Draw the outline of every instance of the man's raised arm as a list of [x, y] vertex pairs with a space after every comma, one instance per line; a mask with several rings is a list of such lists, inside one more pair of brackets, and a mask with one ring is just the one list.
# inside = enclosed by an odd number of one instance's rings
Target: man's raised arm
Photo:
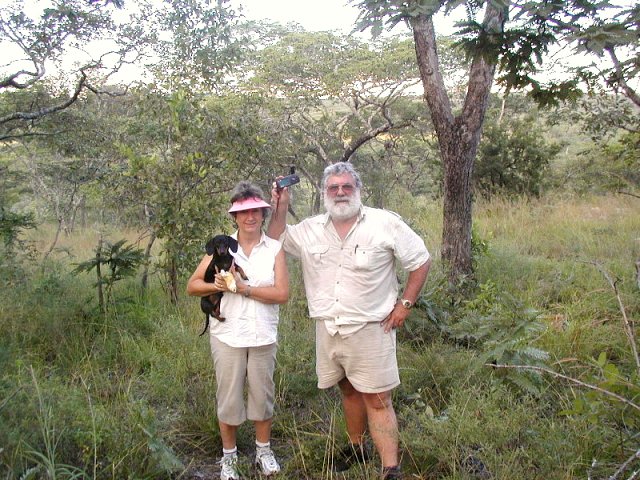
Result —
[[266, 233], [268, 237], [278, 240], [285, 230], [286, 226], [286, 219], [288, 208], [290, 198], [288, 188], [279, 189], [274, 186], [271, 191], [271, 199], [272, 211]]

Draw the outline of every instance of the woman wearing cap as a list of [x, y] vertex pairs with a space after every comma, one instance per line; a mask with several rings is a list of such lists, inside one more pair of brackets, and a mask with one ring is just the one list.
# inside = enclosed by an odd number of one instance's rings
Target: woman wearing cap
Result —
[[[239, 243], [238, 251], [233, 254], [236, 265], [242, 268], [249, 280], [243, 280], [236, 274], [237, 291], [231, 292], [223, 278], [218, 273], [214, 283], [204, 282], [204, 273], [212, 257], [206, 254], [187, 283], [188, 295], [204, 296], [223, 291], [220, 315], [226, 320], [222, 323], [212, 318], [210, 329], [210, 342], [216, 374], [217, 392], [217, 412], [223, 448], [221, 463], [221, 480], [238, 479], [236, 436], [238, 427], [248, 418], [254, 422], [256, 434], [256, 465], [263, 475], [273, 475], [281, 470], [270, 447], [270, 437], [273, 413], [275, 384], [273, 378], [275, 365], [279, 305], [288, 301], [288, 275], [284, 253], [279, 242], [266, 236], [261, 230], [271, 207], [264, 201], [261, 189], [250, 182], [242, 181], [233, 189], [230, 212], [237, 226], [237, 231], [232, 235]], [[246, 406], [243, 397], [246, 378], [248, 396]]]

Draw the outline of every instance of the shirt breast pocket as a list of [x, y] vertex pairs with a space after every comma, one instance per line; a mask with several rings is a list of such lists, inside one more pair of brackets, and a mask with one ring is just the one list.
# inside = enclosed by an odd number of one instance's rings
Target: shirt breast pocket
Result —
[[328, 256], [329, 252], [329, 245], [317, 244], [319, 245], [312, 245], [305, 247], [304, 252], [305, 259], [307, 263], [311, 268], [318, 269], [325, 269], [329, 267], [329, 260]]
[[354, 267], [358, 270], [375, 270], [385, 265], [389, 257], [389, 252], [381, 248], [373, 247], [359, 247], [355, 249], [354, 256]]

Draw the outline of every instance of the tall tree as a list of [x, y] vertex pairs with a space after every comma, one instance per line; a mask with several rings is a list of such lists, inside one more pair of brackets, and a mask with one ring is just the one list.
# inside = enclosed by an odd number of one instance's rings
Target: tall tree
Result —
[[192, 269], [202, 254], [205, 241], [216, 233], [230, 233], [232, 228], [226, 212], [228, 193], [239, 179], [252, 177], [259, 168], [260, 138], [260, 105], [249, 98], [230, 95], [222, 97], [195, 98], [182, 90], [169, 95], [145, 90], [132, 92], [127, 105], [121, 105], [125, 98], [115, 100], [100, 109], [124, 114], [114, 117], [109, 139], [113, 150], [104, 152], [103, 161], [109, 163], [109, 171], [104, 174], [100, 183], [104, 203], [121, 212], [120, 218], [135, 219], [143, 228], [150, 243], [157, 239], [161, 240], [159, 266], [166, 281], [166, 287], [172, 301], [179, 299], [181, 276]]
[[245, 35], [238, 23], [239, 15], [229, 4], [229, 0], [165, 0], [161, 3], [152, 1], [145, 2], [139, 11], [132, 17], [153, 40], [148, 44], [153, 61], [148, 64], [155, 81], [159, 83], [164, 90], [175, 91], [188, 89], [201, 93], [216, 91], [225, 83], [225, 76], [229, 75], [242, 56], [246, 43]]
[[[0, 93], [4, 97], [0, 111], [0, 141], [9, 141], [15, 138], [42, 134], [38, 127], [41, 119], [70, 107], [87, 91], [100, 92], [105, 80], [132, 59], [130, 54], [139, 44], [143, 37], [135, 27], [124, 25], [117, 28], [112, 19], [113, 10], [123, 6], [122, 0], [108, 0], [101, 2], [86, 0], [55, 0], [42, 7], [35, 5], [28, 9], [23, 0], [13, 0], [0, 7], [0, 48], [5, 59], [0, 67]], [[100, 50], [99, 54], [94, 55], [88, 54], [90, 42], [110, 38], [109, 48]], [[13, 92], [22, 92], [21, 96], [14, 96], [8, 102], [7, 95]], [[69, 55], [73, 50], [75, 57], [75, 63]]]
[[[272, 113], [281, 132], [278, 136], [284, 159], [281, 172], [287, 164], [296, 164], [314, 193], [309, 200], [310, 213], [317, 212], [320, 206], [320, 180], [323, 168], [336, 161], [373, 162], [379, 167], [399, 163], [401, 156], [390, 154], [400, 149], [399, 137], [408, 129], [425, 127], [415, 103], [406, 99], [412, 95], [406, 93], [418, 82], [410, 44], [407, 40], [389, 39], [372, 46], [356, 39], [327, 32], [317, 33], [290, 31], [281, 35], [273, 44], [258, 50], [250, 67], [252, 76], [241, 88], [258, 92], [271, 101]], [[389, 183], [395, 181], [378, 168], [367, 168], [365, 173], [372, 193], [384, 182], [388, 192]], [[383, 200], [381, 195], [373, 195], [379, 205]]]
[[[122, 9], [125, 0], [53, 0], [39, 9], [26, 8], [24, 0], [12, 0], [0, 9], [0, 46], [7, 59], [0, 67], [0, 141], [10, 141], [16, 138], [54, 133], [60, 130], [47, 128], [42, 124], [44, 119], [74, 106], [84, 94], [118, 95], [126, 91], [126, 85], [156, 82], [166, 91], [190, 88], [202, 91], [216, 88], [240, 54], [241, 39], [235, 37], [234, 23], [237, 18], [235, 11], [226, 5], [226, 0], [211, 2], [207, 0], [143, 0], [127, 3], [128, 8], [114, 15], [114, 8]], [[123, 72], [132, 63], [136, 69]]]
[[[360, 29], [373, 28], [375, 33], [404, 21], [409, 26], [413, 34], [417, 62], [424, 90], [424, 94], [437, 135], [444, 168], [444, 209], [442, 257], [449, 273], [449, 280], [455, 284], [473, 273], [471, 252], [472, 210], [472, 174], [494, 77], [499, 72], [498, 81], [507, 89], [527, 88], [541, 104], [551, 103], [576, 93], [575, 80], [546, 85], [536, 77], [545, 55], [552, 47], [568, 40], [578, 41], [586, 25], [593, 25], [606, 16], [611, 5], [608, 1], [573, 0], [561, 2], [514, 0], [355, 0], [361, 10]], [[436, 39], [435, 14], [442, 11], [447, 15], [459, 8], [466, 9], [466, 21], [458, 24], [459, 45], [466, 50], [469, 61], [466, 96], [460, 111], [454, 110], [442, 73]]]

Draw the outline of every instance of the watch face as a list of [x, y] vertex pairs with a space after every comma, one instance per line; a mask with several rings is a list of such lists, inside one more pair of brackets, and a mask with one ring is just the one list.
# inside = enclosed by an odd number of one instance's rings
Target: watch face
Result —
[[412, 306], [412, 302], [406, 299], [402, 299], [401, 302], [404, 307], [408, 309], [410, 309]]

